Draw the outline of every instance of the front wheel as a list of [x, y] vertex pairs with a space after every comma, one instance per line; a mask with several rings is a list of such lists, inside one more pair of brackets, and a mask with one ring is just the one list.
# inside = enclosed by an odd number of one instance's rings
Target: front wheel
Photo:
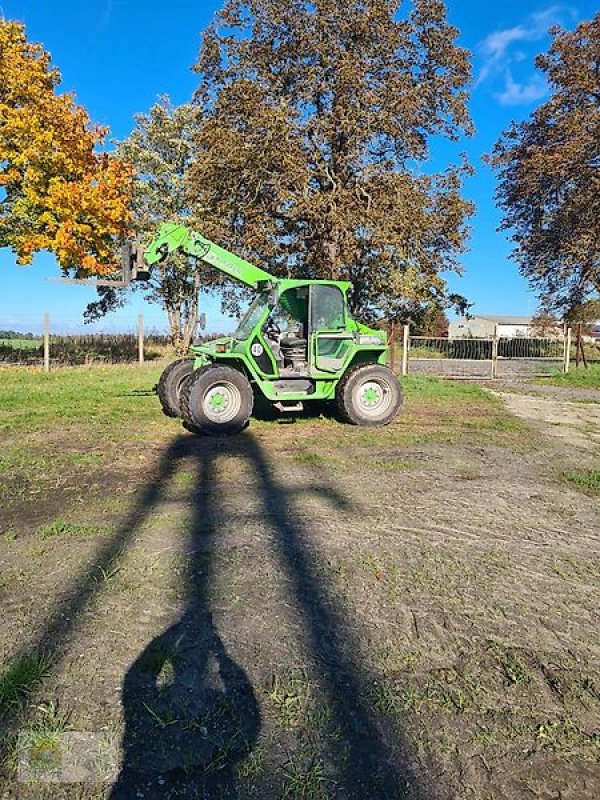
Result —
[[195, 370], [184, 383], [181, 393], [181, 408], [184, 421], [191, 428], [203, 433], [214, 434], [236, 434], [245, 427], [252, 412], [253, 404], [253, 394], [251, 386], [245, 375], [231, 366], [210, 366]]
[[401, 386], [395, 374], [387, 367], [376, 364], [366, 364], [350, 369], [339, 383], [336, 395], [337, 406], [342, 418], [354, 425], [377, 427], [389, 424], [398, 414], [403, 401]]

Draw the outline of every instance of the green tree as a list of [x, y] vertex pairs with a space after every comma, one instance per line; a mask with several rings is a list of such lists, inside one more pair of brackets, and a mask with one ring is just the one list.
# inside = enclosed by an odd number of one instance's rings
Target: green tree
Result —
[[583, 332], [587, 335], [591, 335], [593, 327], [600, 323], [600, 298], [596, 298], [572, 307], [566, 317], [566, 321], [571, 325], [576, 325], [581, 322], [584, 326]]
[[562, 332], [563, 326], [558, 318], [541, 308], [532, 318], [531, 332], [534, 337], [539, 337], [543, 338], [557, 336]]
[[[189, 223], [190, 215], [186, 186], [188, 173], [193, 154], [192, 138], [197, 111], [190, 103], [174, 107], [166, 97], [160, 99], [147, 114], [137, 114], [135, 128], [127, 140], [119, 144], [117, 151], [119, 156], [134, 167], [135, 173], [133, 198], [134, 230], [145, 242], [154, 235], [164, 221]], [[175, 255], [153, 269], [149, 285], [144, 287], [148, 301], [163, 304], [168, 317], [173, 344], [179, 353], [186, 352], [197, 328], [200, 289], [209, 282], [209, 275], [201, 262]], [[100, 299], [89, 306], [86, 315], [88, 319], [93, 319], [124, 303], [126, 292], [109, 288], [99, 288]]]
[[424, 303], [412, 302], [399, 302], [391, 306], [386, 307], [387, 313], [384, 318], [388, 325], [388, 329], [394, 331], [397, 335], [401, 335], [402, 325], [410, 325], [411, 335], [437, 337], [445, 337], [448, 333], [449, 320], [446, 315], [444, 306], [435, 302]]
[[413, 331], [413, 335], [420, 335], [434, 337], [445, 337], [448, 335], [449, 321], [443, 309], [438, 306], [430, 305], [424, 309], [423, 315], [419, 322], [417, 330]]
[[429, 137], [439, 135], [455, 140], [471, 127], [466, 106], [470, 66], [467, 52], [456, 45], [457, 30], [447, 22], [445, 4], [437, 0], [353, 0], [227, 0], [215, 23], [206, 31], [196, 67], [201, 79], [195, 98], [201, 113], [190, 185], [192, 202], [211, 211], [205, 226], [209, 236], [230, 243], [251, 260], [266, 261], [270, 269], [285, 274], [352, 280], [354, 287], [354, 311], [363, 318], [381, 317], [390, 298], [403, 297], [410, 301], [446, 302], [445, 271], [459, 269], [457, 258], [464, 248], [471, 206], [460, 194], [467, 165], [462, 161], [441, 173], [427, 174], [417, 165], [427, 159]]
[[546, 74], [551, 95], [525, 122], [513, 124], [500, 138], [490, 159], [499, 176], [497, 198], [504, 211], [502, 229], [510, 231], [515, 246], [514, 255], [522, 273], [537, 291], [546, 309], [564, 312], [600, 291], [600, 109], [600, 12], [591, 21], [581, 22], [573, 32], [552, 28], [553, 42], [548, 53], [539, 56], [535, 64]]

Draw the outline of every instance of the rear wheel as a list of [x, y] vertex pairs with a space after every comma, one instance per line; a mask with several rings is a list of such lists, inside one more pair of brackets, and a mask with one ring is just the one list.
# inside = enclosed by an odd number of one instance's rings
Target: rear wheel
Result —
[[182, 387], [181, 398], [182, 415], [188, 426], [201, 432], [211, 434], [236, 434], [244, 428], [252, 412], [253, 404], [253, 394], [251, 386], [245, 375], [232, 367], [215, 365], [197, 370], [189, 376]]
[[337, 407], [342, 417], [351, 424], [375, 427], [388, 425], [397, 415], [403, 402], [401, 386], [395, 374], [387, 367], [376, 364], [367, 364], [350, 369], [339, 383], [336, 395]]
[[180, 397], [182, 386], [186, 379], [191, 375], [194, 370], [194, 363], [193, 359], [181, 359], [170, 364], [163, 372], [159, 380], [157, 387], [157, 394], [161, 403], [163, 411], [167, 416], [174, 417], [181, 417]]

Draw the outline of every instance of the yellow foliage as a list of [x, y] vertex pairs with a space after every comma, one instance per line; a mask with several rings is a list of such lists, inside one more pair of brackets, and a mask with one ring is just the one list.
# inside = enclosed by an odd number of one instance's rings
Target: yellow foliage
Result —
[[128, 165], [113, 155], [97, 152], [97, 147], [103, 143], [107, 130], [92, 124], [86, 111], [68, 94], [55, 94], [61, 75], [50, 63], [50, 55], [39, 45], [28, 42], [22, 23], [0, 20], [0, 245], [12, 248], [21, 264], [30, 263], [34, 253], [44, 249], [54, 251], [61, 267], [79, 269], [89, 273], [106, 274], [114, 270], [113, 255], [115, 239], [125, 234], [131, 218], [132, 170]]

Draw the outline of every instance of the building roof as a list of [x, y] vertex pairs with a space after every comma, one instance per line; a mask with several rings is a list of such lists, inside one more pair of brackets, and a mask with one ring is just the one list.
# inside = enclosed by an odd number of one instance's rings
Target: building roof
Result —
[[530, 316], [510, 316], [496, 315], [472, 314], [473, 318], [481, 319], [493, 322], [498, 324], [515, 325], [531, 325], [534, 319]]

